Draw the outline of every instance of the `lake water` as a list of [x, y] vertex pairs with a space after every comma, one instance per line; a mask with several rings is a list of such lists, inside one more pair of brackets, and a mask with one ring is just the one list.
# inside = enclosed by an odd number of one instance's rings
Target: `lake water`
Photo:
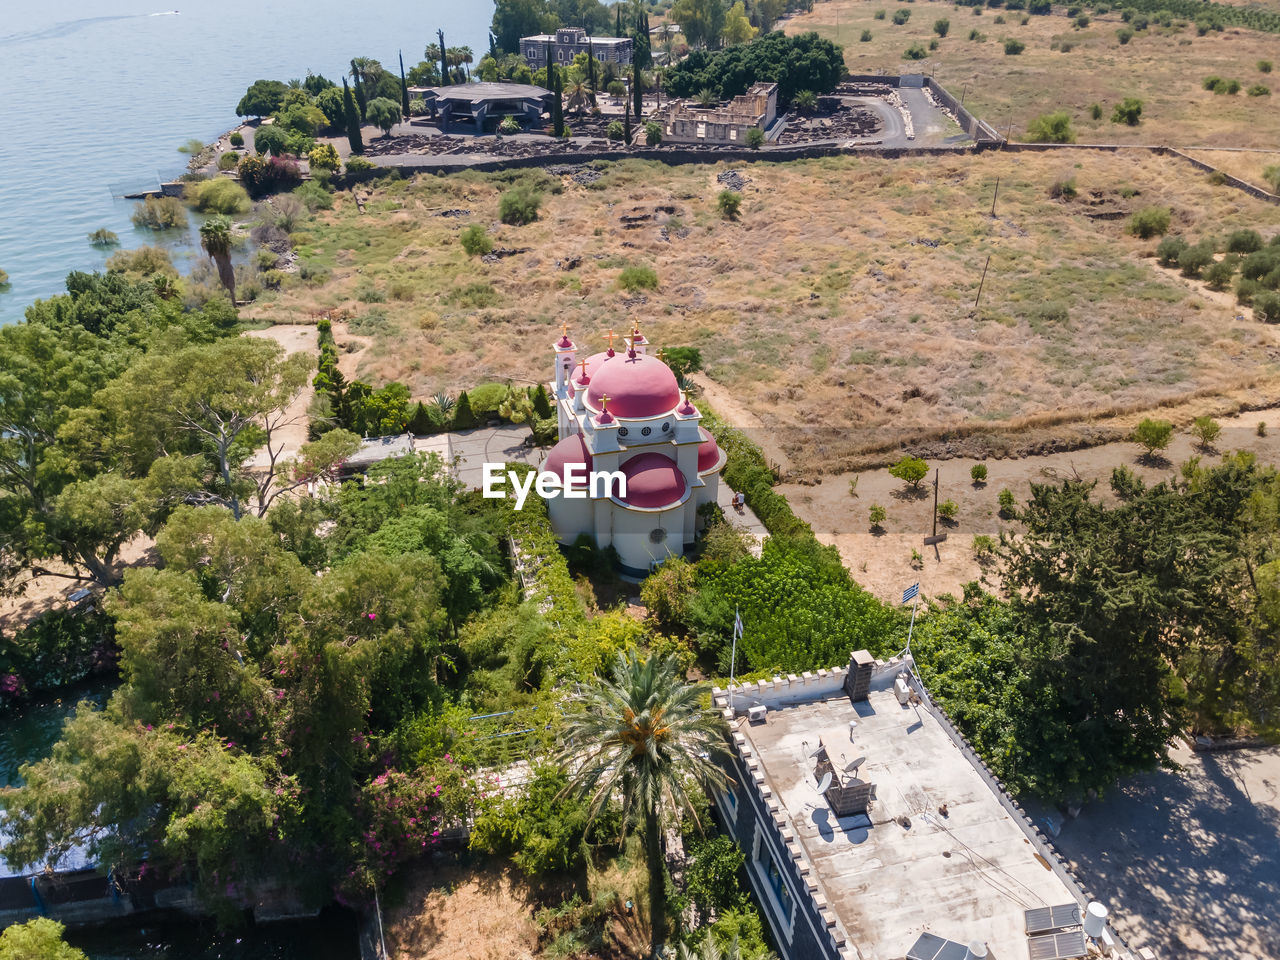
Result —
[[[209, 141], [235, 124], [234, 107], [252, 80], [303, 78], [309, 69], [339, 83], [353, 56], [371, 56], [394, 70], [401, 50], [407, 67], [417, 63], [440, 28], [448, 46], [470, 45], [477, 59], [486, 51], [493, 0], [368, 0], [359, 4], [334, 0], [204, 0], [190, 8], [181, 0], [49, 0], [5, 3], [0, 24], [0, 228], [0, 268], [9, 273], [10, 287], [0, 294], [0, 324], [19, 319], [31, 300], [61, 292], [70, 269], [100, 270], [109, 254], [90, 247], [86, 235], [101, 226], [117, 232], [126, 248], [155, 242], [145, 231], [135, 231], [129, 219], [134, 204], [112, 198], [114, 193], [150, 187], [185, 171], [186, 157], [176, 149], [190, 138]], [[178, 3], [178, 13], [166, 9], [165, 3]]]

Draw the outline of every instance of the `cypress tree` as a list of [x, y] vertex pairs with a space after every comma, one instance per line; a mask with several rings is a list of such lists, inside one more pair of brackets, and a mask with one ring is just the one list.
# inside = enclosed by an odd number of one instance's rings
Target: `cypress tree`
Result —
[[364, 147], [362, 139], [360, 119], [356, 109], [352, 93], [344, 76], [343, 81], [343, 97], [345, 121], [351, 152], [354, 156], [362, 154]]
[[631, 99], [624, 100], [624, 143], [630, 145], [632, 138], [631, 113]]
[[533, 392], [532, 399], [533, 408], [535, 415], [539, 418], [545, 419], [553, 416], [553, 409], [547, 392], [545, 386], [539, 382]]
[[399, 55], [402, 95], [402, 111], [403, 117], [407, 120], [410, 116], [410, 103], [403, 61], [402, 51]]
[[594, 103], [594, 96], [597, 91], [596, 77], [595, 72], [595, 61], [593, 53], [593, 49], [590, 36], [588, 38], [588, 85], [593, 97]]
[[451, 82], [448, 69], [447, 56], [443, 31], [438, 29], [437, 33], [438, 37], [441, 62], [441, 81], [442, 85], [450, 85]]
[[616, 13], [616, 23], [615, 36], [619, 37], [623, 37], [622, 19], [621, 12], [622, 4], [618, 3], [615, 7]]
[[637, 63], [633, 62], [632, 81], [632, 89], [634, 105], [634, 112], [637, 124], [643, 122], [643, 108], [642, 104], [643, 92], [641, 78], [641, 72]]
[[358, 105], [360, 118], [362, 122], [366, 116], [367, 100], [366, 93], [362, 84], [358, 72], [354, 77], [354, 92], [356, 104]]
[[478, 421], [472, 410], [467, 394], [464, 390], [458, 397], [453, 413], [453, 428], [459, 430], [470, 429], [478, 426]]
[[561, 72], [553, 63], [548, 63], [548, 80], [553, 96], [551, 110], [551, 116], [554, 135], [561, 138], [564, 134], [564, 121], [562, 92], [563, 86]]

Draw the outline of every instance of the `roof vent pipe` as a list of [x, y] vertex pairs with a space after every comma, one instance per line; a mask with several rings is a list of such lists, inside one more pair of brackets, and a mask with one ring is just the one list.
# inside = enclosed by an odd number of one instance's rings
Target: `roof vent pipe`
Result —
[[1106, 926], [1108, 911], [1104, 905], [1096, 901], [1091, 901], [1088, 906], [1083, 922], [1084, 933], [1095, 940], [1101, 937]]

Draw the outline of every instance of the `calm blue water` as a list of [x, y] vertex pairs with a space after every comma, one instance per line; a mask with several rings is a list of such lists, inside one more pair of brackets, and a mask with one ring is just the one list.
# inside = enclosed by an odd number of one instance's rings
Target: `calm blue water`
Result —
[[[113, 188], [150, 186], [185, 171], [186, 157], [176, 149], [190, 138], [209, 141], [235, 124], [234, 107], [250, 82], [258, 78], [302, 78], [310, 68], [338, 83], [352, 56], [372, 56], [394, 70], [401, 50], [407, 66], [417, 63], [439, 27], [449, 46], [469, 44], [478, 58], [486, 51], [493, 0], [368, 0], [359, 4], [334, 0], [203, 0], [189, 7], [190, 0], [18, 0], [0, 5], [0, 267], [9, 274], [10, 288], [0, 294], [0, 324], [17, 320], [31, 300], [60, 292], [67, 271], [100, 269], [108, 255], [89, 246], [85, 235], [102, 226], [117, 232], [126, 248], [155, 242], [152, 235], [132, 229], [132, 203], [112, 199]], [[176, 2], [179, 14], [164, 13]]]

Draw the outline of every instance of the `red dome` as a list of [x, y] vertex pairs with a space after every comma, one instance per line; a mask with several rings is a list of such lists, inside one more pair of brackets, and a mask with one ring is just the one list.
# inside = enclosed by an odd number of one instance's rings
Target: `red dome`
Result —
[[[606, 352], [601, 352], [592, 355], [586, 358], [586, 373], [589, 378], [593, 378], [599, 370], [601, 364], [605, 362], [609, 358]], [[583, 371], [581, 366], [575, 366], [572, 376], [572, 380], [580, 383]]]
[[565, 468], [568, 464], [583, 465], [588, 473], [592, 470], [593, 458], [586, 445], [582, 434], [571, 434], [561, 440], [551, 449], [543, 466], [544, 471], [558, 475], [563, 482], [565, 478]]
[[702, 474], [717, 469], [721, 462], [721, 451], [711, 434], [699, 425], [699, 434], [703, 439], [698, 448], [698, 458], [697, 465], [698, 473]]
[[627, 462], [620, 468], [626, 479], [626, 496], [619, 499], [632, 506], [644, 508], [655, 508], [673, 505], [684, 497], [687, 487], [684, 476], [670, 458], [658, 453], [640, 454]]
[[658, 358], [645, 355], [629, 356], [620, 353], [597, 367], [589, 367], [590, 383], [586, 400], [594, 409], [601, 409], [601, 396], [607, 396], [609, 409], [615, 416], [630, 419], [641, 419], [660, 416], [671, 412], [681, 400], [678, 384], [672, 371]]

